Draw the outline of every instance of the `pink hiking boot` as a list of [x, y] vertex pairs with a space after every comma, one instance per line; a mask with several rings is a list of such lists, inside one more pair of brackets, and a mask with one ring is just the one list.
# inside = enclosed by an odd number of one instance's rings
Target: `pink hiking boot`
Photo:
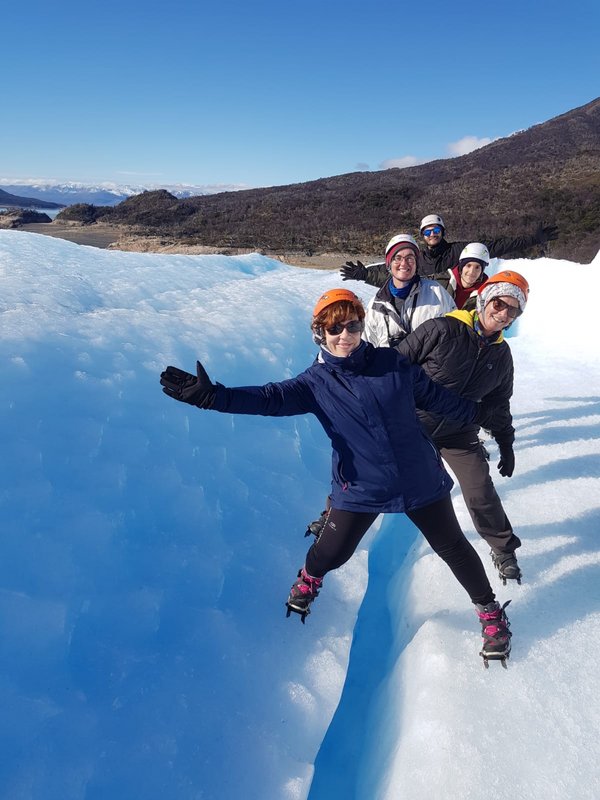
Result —
[[292, 587], [287, 602], [287, 612], [286, 616], [289, 617], [292, 611], [301, 615], [302, 623], [305, 623], [305, 618], [310, 612], [310, 605], [318, 595], [323, 579], [310, 576], [303, 567], [298, 574], [298, 578]]
[[489, 668], [488, 660], [500, 660], [503, 667], [507, 668], [506, 661], [510, 656], [511, 645], [510, 641], [512, 634], [509, 629], [510, 624], [505, 613], [505, 608], [511, 601], [509, 600], [501, 607], [497, 601], [484, 605], [476, 604], [477, 614], [482, 625], [483, 644], [480, 653], [484, 661], [484, 667]]

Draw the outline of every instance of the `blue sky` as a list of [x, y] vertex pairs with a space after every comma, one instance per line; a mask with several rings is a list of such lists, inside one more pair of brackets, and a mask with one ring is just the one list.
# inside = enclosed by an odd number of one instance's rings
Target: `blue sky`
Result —
[[101, 5], [77, 2], [11, 3], [2, 11], [3, 79], [0, 178], [159, 183], [225, 184], [259, 186], [299, 182], [358, 170], [402, 166], [463, 153], [465, 138], [486, 142], [562, 114], [597, 97], [600, 71], [597, 37], [600, 10], [595, 0], [573, 3], [506, 2], [501, 4], [373, 2], [310, 0], [298, 4], [259, 0], [253, 3], [232, 0], [159, 3], [106, 0]]

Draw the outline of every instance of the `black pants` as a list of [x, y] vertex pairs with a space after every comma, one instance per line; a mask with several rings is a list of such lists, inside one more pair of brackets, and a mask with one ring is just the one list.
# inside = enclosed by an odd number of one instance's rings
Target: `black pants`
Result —
[[463, 447], [440, 447], [441, 454], [456, 476], [466, 505], [476, 530], [487, 542], [495, 553], [501, 554], [514, 552], [521, 544], [520, 539], [515, 535], [493, 484], [485, 451], [482, 444], [478, 441]]
[[[407, 512], [408, 516], [424, 536], [432, 548], [447, 564], [459, 582], [467, 592], [474, 603], [488, 604], [494, 600], [495, 596], [490, 585], [480, 558], [461, 530], [453, 508], [451, 499], [449, 494], [443, 499], [423, 508]], [[364, 535], [377, 518], [377, 514], [352, 512], [331, 508], [328, 513], [327, 522], [318, 540], [312, 545], [307, 554], [305, 568], [310, 576], [320, 577], [346, 563], [354, 553]]]

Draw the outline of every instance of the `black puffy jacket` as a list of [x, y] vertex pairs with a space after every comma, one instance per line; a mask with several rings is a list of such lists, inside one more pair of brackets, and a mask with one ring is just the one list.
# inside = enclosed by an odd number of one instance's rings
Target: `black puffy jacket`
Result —
[[[491, 432], [498, 443], [512, 444], [514, 440], [510, 402], [513, 390], [513, 363], [511, 351], [503, 336], [490, 345], [474, 329], [474, 311], [452, 311], [444, 317], [427, 320], [411, 333], [396, 348], [413, 363], [419, 364], [430, 378], [466, 398], [479, 401], [485, 398], [498, 400], [497, 420]], [[474, 424], [464, 424], [429, 412], [419, 411], [419, 417], [426, 430], [438, 447], [465, 447], [477, 437], [479, 427]]]
[[[441, 273], [456, 266], [460, 259], [460, 254], [469, 242], [465, 241], [451, 242], [444, 239], [433, 248], [426, 247], [420, 250], [420, 255], [417, 272], [424, 277], [432, 277], [437, 273]], [[536, 233], [512, 238], [505, 237], [482, 242], [488, 249], [491, 257], [499, 257], [510, 253], [517, 255], [522, 253], [535, 244], [541, 244], [546, 241], [542, 227]], [[389, 273], [384, 262], [368, 265], [368, 275], [366, 279], [366, 283], [373, 286], [382, 286], [389, 277]]]

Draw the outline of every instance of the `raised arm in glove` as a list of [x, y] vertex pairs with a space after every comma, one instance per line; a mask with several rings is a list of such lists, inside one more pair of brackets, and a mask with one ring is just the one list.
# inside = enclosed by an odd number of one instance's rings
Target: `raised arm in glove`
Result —
[[343, 281], [350, 280], [365, 281], [368, 275], [368, 271], [361, 261], [353, 262], [349, 261], [340, 268], [340, 275]]

